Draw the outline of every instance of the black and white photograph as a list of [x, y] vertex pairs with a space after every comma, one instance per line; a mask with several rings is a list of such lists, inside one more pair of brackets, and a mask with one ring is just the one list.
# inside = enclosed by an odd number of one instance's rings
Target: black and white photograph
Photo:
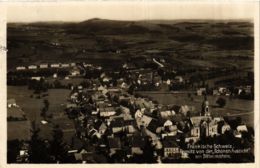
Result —
[[6, 52], [6, 117], [1, 120], [6, 120], [6, 139], [3, 140], [6, 145], [6, 164], [160, 164], [215, 163], [255, 163], [256, 155], [256, 123], [259, 111], [255, 104], [258, 99], [256, 80], [256, 32], [259, 22], [255, 21], [259, 10], [255, 7], [260, 2], [240, 3], [233, 1], [229, 3], [175, 2], [145, 2], [116, 2], [67, 4], [50, 3], [9, 5], [6, 9], [6, 45], [1, 45], [1, 51]]

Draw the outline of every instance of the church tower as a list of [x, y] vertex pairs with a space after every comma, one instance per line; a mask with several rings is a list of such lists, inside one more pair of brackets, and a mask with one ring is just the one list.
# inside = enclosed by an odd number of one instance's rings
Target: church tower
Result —
[[210, 116], [209, 105], [209, 100], [208, 102], [206, 95], [204, 98], [204, 101], [202, 102], [201, 113], [200, 115], [203, 116]]

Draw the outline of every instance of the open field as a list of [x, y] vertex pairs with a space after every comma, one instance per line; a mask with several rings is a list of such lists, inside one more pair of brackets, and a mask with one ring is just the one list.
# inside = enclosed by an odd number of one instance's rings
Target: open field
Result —
[[70, 90], [64, 89], [52, 89], [48, 90], [48, 92], [49, 96], [39, 99], [35, 98], [36, 96], [33, 98], [29, 97], [33, 94], [33, 90], [28, 90], [27, 87], [21, 86], [8, 86], [7, 90], [7, 97], [16, 99], [17, 104], [23, 109], [28, 119], [32, 121], [37, 120], [38, 122], [41, 118], [40, 115], [41, 109], [44, 105], [43, 100], [46, 99], [50, 102], [49, 109], [48, 111], [54, 114], [63, 112], [63, 108], [60, 104], [64, 104], [67, 100], [68, 95], [69, 97]]
[[31, 126], [31, 122], [29, 121], [12, 121], [7, 123], [7, 136], [8, 140], [13, 140], [17, 139], [22, 140], [30, 140], [31, 138], [31, 134], [30, 130]]
[[[52, 127], [55, 125], [61, 123], [55, 123], [57, 117], [59, 117], [63, 120], [65, 124], [68, 123], [72, 125], [71, 121], [65, 116], [64, 111], [64, 106], [61, 104], [65, 104], [69, 95], [70, 91], [71, 90], [61, 89], [52, 89], [48, 90], [48, 92], [49, 96], [39, 99], [35, 98], [36, 96], [33, 98], [29, 97], [33, 94], [33, 91], [27, 89], [27, 87], [19, 86], [8, 86], [8, 90], [7, 97], [9, 98], [13, 98], [15, 99], [17, 104], [23, 109], [29, 121], [35, 121], [37, 127], [40, 128], [40, 136], [44, 138], [45, 139], [50, 139], [52, 136]], [[45, 125], [43, 125], [39, 122], [44, 119], [40, 116], [41, 110], [41, 109], [44, 105], [43, 100], [46, 99], [49, 101], [49, 109], [47, 113], [49, 114], [53, 114], [53, 119], [49, 119], [52, 123]], [[65, 138], [68, 133], [70, 136], [71, 132], [69, 132], [64, 134]], [[65, 140], [68, 139], [66, 137]]]
[[[67, 80], [65, 79], [58, 79], [59, 82], [63, 85], [67, 86], [69, 84], [78, 85], [82, 82], [86, 80], [84, 78], [80, 78], [76, 77], [78, 78], [71, 78]], [[46, 78], [46, 81], [50, 83], [52, 83], [57, 79], [51, 78]]]
[[[210, 110], [212, 115], [215, 116], [228, 116], [230, 115], [234, 117], [238, 116], [241, 117], [244, 122], [249, 125], [252, 126], [254, 125], [254, 101], [248, 100], [235, 99], [231, 99], [227, 97], [223, 97], [226, 99], [226, 106], [223, 108], [219, 108], [216, 103], [215, 103], [218, 97], [219, 96], [207, 96], [208, 100], [210, 104]], [[188, 94], [150, 94], [147, 92], [137, 92], [142, 95], [147, 96], [163, 104], [185, 105], [194, 106], [198, 115], [201, 110], [201, 105], [203, 101], [204, 97], [202, 96], [196, 96], [192, 95], [193, 99], [193, 101], [186, 95]]]

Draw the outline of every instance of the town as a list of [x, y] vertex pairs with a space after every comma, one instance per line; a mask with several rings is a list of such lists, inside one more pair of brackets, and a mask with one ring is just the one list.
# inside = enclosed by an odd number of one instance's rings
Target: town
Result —
[[[238, 70], [233, 67], [225, 68], [218, 68], [212, 67], [197, 69], [197, 73], [183, 69], [176, 68], [166, 59], [154, 56], [150, 57], [141, 56], [139, 57], [132, 57], [118, 66], [108, 68], [99, 64], [84, 62], [44, 62], [37, 64], [19, 65], [9, 70], [7, 75], [8, 95], [7, 105], [8, 143], [8, 163], [15, 163], [185, 163], [246, 162], [254, 162], [254, 139], [253, 114], [252, 103], [249, 109], [242, 102], [254, 102], [254, 72], [246, 71], [237, 79], [224, 79], [220, 81], [209, 81], [215, 77], [227, 74], [231, 74]], [[196, 156], [196, 149], [202, 149], [203, 145], [219, 147], [219, 151], [224, 150], [223, 146], [231, 150], [248, 149], [246, 153], [229, 153], [227, 158], [210, 157], [206, 160]], [[234, 108], [240, 103], [241, 109]]]

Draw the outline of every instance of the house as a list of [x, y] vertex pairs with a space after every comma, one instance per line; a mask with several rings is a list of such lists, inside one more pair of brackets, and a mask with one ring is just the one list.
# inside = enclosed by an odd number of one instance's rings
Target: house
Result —
[[54, 63], [49, 66], [52, 68], [59, 68], [60, 66], [60, 64], [56, 63]]
[[111, 121], [110, 127], [112, 128], [112, 132], [114, 133], [118, 133], [124, 131], [125, 124], [124, 123], [124, 119], [120, 117], [121, 118], [116, 118]]
[[219, 135], [218, 132], [218, 124], [216, 120], [211, 120], [208, 124], [208, 126], [206, 128], [206, 136], [211, 136], [212, 137], [218, 135]]
[[201, 129], [200, 131], [201, 122], [205, 121], [209, 119], [209, 117], [205, 116], [193, 116], [195, 117], [191, 117], [190, 120], [191, 125], [190, 136], [195, 137], [200, 137], [201, 135]]
[[160, 116], [162, 119], [166, 119], [170, 118], [175, 115], [175, 112], [172, 110], [165, 110], [167, 111], [162, 111], [160, 112]]
[[48, 64], [41, 64], [39, 65], [40, 69], [43, 69], [48, 68]]
[[224, 123], [224, 124], [221, 128], [221, 134], [223, 134], [227, 131], [230, 131], [231, 129], [230, 125], [226, 123]]
[[66, 63], [65, 63], [61, 64], [62, 69], [63, 68], [67, 68], [70, 67], [70, 64]]
[[88, 136], [92, 138], [95, 138], [100, 139], [101, 137], [101, 135], [95, 128], [91, 128], [88, 132]]
[[138, 117], [141, 116], [140, 121], [140, 125], [147, 127], [150, 123], [152, 119], [152, 117], [146, 115], [142, 115], [144, 114], [138, 110], [136, 113], [137, 118]]
[[199, 88], [197, 91], [197, 95], [200, 96], [204, 95], [206, 92], [206, 88]]
[[29, 163], [29, 143], [24, 141], [25, 142], [21, 142], [20, 146], [19, 144], [20, 147], [18, 155], [16, 157], [16, 162], [19, 163]]
[[163, 153], [164, 157], [169, 158], [175, 159], [179, 159], [180, 158], [182, 154], [181, 155], [181, 151], [177, 143], [176, 137], [174, 136], [168, 136], [164, 138], [162, 142], [163, 146]]
[[22, 66], [19, 66], [17, 67], [16, 68], [17, 71], [23, 70], [26, 70], [26, 67]]
[[78, 161], [82, 161], [82, 163], [94, 163], [93, 152], [88, 151], [84, 149], [83, 148], [80, 152], [74, 153], [75, 160]]
[[146, 138], [142, 136], [134, 135], [135, 136], [130, 136], [129, 139], [129, 145], [131, 149], [131, 155], [135, 155], [134, 154], [140, 155], [143, 154], [144, 151], [143, 150], [146, 144]]
[[56, 79], [58, 76], [57, 72], [56, 74], [55, 72], [53, 75], [53, 79], [54, 77]]
[[83, 65], [85, 68], [92, 67], [94, 66], [91, 64], [86, 64], [84, 61]]
[[9, 108], [13, 107], [17, 107], [16, 100], [12, 98], [13, 99], [8, 99], [7, 102], [7, 107]]
[[187, 113], [190, 111], [194, 110], [194, 109], [193, 105], [192, 107], [190, 107], [187, 105], [182, 105], [179, 111], [179, 112], [185, 116], [187, 116]]
[[30, 65], [29, 64], [28, 69], [33, 70], [33, 69], [37, 69], [37, 66], [35, 65]]
[[245, 125], [238, 125], [236, 129], [239, 133], [246, 132], [248, 132], [247, 126]]
[[175, 78], [175, 82], [179, 83], [183, 83], [184, 81], [183, 77], [181, 76], [176, 76]]
[[121, 150], [121, 143], [120, 138], [116, 137], [108, 137], [108, 143], [110, 154], [110, 156], [116, 153], [117, 150]]
[[79, 90], [83, 90], [83, 86], [82, 85], [78, 85], [77, 88]]
[[31, 80], [34, 80], [39, 81], [44, 77], [31, 77]]
[[99, 108], [99, 111], [98, 109], [100, 116], [101, 117], [107, 117], [112, 116], [116, 114], [115, 108], [113, 107], [102, 107], [104, 108]]
[[218, 90], [221, 95], [226, 95], [226, 94], [228, 91], [229, 90], [225, 87], [219, 87]]
[[80, 74], [80, 70], [77, 68], [73, 68], [70, 72], [71, 75], [74, 76], [79, 76]]
[[106, 131], [108, 129], [107, 125], [103, 122], [102, 123], [99, 127], [98, 130], [101, 135], [103, 135]]
[[172, 121], [168, 120], [166, 120], [163, 125], [164, 127], [168, 127], [173, 125]]
[[162, 138], [166, 137], [167, 136], [176, 136], [178, 132], [178, 129], [176, 125], [167, 125], [166, 127], [164, 123], [163, 131], [165, 131], [161, 134]]
[[217, 89], [213, 89], [213, 95], [218, 95], [216, 96], [220, 95], [219, 91]]
[[76, 66], [76, 63], [70, 63], [71, 68], [72, 67]]
[[169, 79], [167, 79], [166, 84], [169, 85], [171, 84], [171, 80]]

